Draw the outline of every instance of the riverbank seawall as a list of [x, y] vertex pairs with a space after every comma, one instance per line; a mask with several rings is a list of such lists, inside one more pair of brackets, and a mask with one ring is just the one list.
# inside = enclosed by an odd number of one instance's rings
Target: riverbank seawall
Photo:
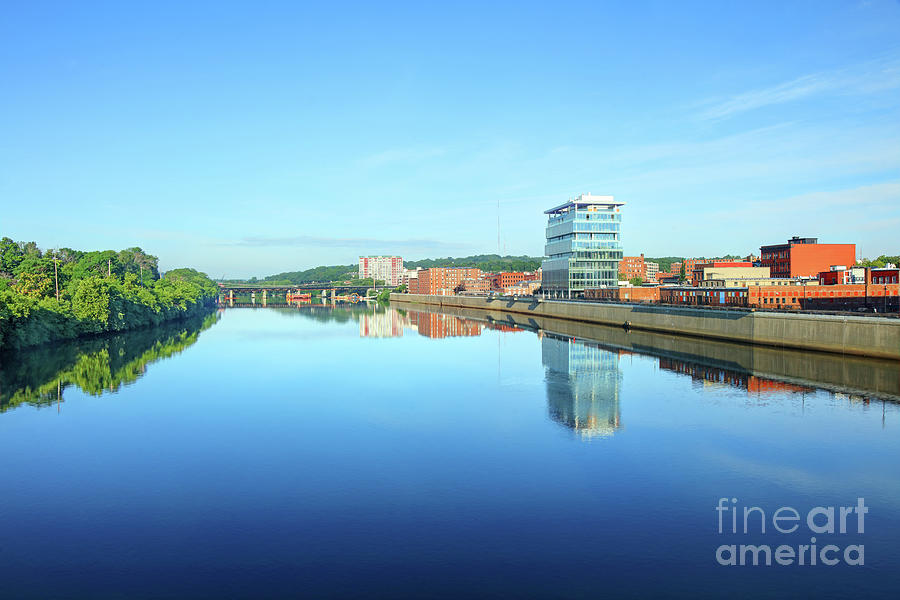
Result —
[[783, 348], [789, 348], [900, 360], [900, 319], [846, 315], [820, 315], [799, 313], [726, 310], [627, 304], [576, 302], [554, 300], [451, 296], [435, 296], [411, 294], [391, 294], [390, 301], [399, 305], [424, 305], [494, 311], [598, 324], [628, 327], [632, 329], [663, 332]]

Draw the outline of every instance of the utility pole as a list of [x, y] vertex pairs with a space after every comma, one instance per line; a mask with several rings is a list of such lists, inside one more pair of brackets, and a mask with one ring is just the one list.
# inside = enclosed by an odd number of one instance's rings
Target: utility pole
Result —
[[55, 288], [56, 300], [59, 304], [59, 296], [58, 275], [58, 269], [57, 265], [58, 261], [58, 256], [54, 255], [54, 266]]
[[111, 277], [111, 259], [108, 259], [108, 278]]
[[142, 288], [143, 286], [143, 267], [144, 266], [140, 265], [140, 281]]

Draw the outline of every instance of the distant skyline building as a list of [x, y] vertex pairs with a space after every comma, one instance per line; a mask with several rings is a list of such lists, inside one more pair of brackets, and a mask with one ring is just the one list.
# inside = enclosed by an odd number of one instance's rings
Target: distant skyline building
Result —
[[621, 220], [620, 208], [625, 202], [616, 202], [613, 196], [596, 196], [589, 194], [582, 194], [576, 198], [546, 211], [547, 216], [545, 256], [542, 266], [542, 290], [556, 297], [569, 297], [583, 295], [585, 289], [618, 286], [618, 266], [623, 256], [620, 234]]
[[395, 286], [400, 285], [403, 276], [405, 272], [402, 257], [396, 256], [376, 256], [363, 257], [359, 257], [359, 279], [371, 278], [385, 281], [386, 285]]

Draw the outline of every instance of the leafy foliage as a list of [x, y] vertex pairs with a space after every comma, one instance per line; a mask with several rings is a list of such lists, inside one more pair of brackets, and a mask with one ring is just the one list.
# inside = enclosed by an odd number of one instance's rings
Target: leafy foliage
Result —
[[860, 266], [879, 268], [884, 267], [888, 264], [900, 265], [900, 256], [892, 256], [882, 255], [875, 259], [863, 259], [859, 262]]
[[355, 265], [336, 265], [334, 266], [321, 266], [302, 271], [284, 272], [266, 277], [260, 280], [255, 277], [248, 280], [227, 280], [226, 283], [256, 283], [261, 282], [279, 285], [295, 285], [307, 283], [316, 283], [320, 282], [327, 283], [355, 278], [359, 268]]
[[377, 294], [377, 302], [384, 304], [389, 304], [390, 298], [390, 293], [402, 293], [407, 290], [407, 286], [404, 284], [401, 285], [396, 287], [397, 288], [383, 290]]
[[[0, 347], [22, 347], [85, 335], [120, 331], [159, 324], [166, 321], [201, 312], [213, 304], [217, 291], [216, 285], [203, 274], [191, 269], [177, 269], [160, 278], [156, 258], [137, 248], [115, 251], [82, 252], [67, 248], [42, 252], [34, 242], [22, 243], [3, 237], [0, 244]], [[59, 299], [55, 296], [58, 281]]]
[[645, 261], [659, 263], [659, 271], [662, 273], [669, 272], [671, 268], [672, 263], [679, 262], [684, 262], [684, 258], [682, 257], [666, 256], [668, 257], [650, 258], [645, 257]]

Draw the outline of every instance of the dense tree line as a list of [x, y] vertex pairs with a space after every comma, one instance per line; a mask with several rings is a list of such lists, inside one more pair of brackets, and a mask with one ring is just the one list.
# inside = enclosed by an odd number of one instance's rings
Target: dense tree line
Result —
[[245, 280], [225, 280], [226, 283], [267, 283], [277, 285], [296, 285], [310, 283], [340, 281], [356, 278], [358, 273], [358, 265], [336, 265], [332, 266], [320, 266], [302, 271], [284, 272], [272, 275], [259, 279], [255, 277]]
[[177, 269], [160, 276], [157, 258], [138, 248], [115, 251], [84, 252], [68, 248], [43, 251], [33, 242], [16, 242], [4, 236], [0, 242], [0, 348], [26, 347], [55, 340], [75, 338], [84, 335], [121, 331], [159, 324], [166, 321], [202, 312], [214, 303], [217, 292], [216, 285], [204, 274], [191, 269]]
[[486, 272], [515, 271], [534, 271], [540, 268], [543, 258], [524, 255], [520, 256], [502, 256], [495, 254], [489, 254], [456, 258], [450, 257], [405, 262], [405, 266], [410, 269], [420, 267], [424, 268], [439, 267], [476, 267]]
[[860, 260], [860, 265], [868, 267], [881, 268], [886, 266], [887, 264], [900, 265], [900, 256], [894, 256], [882, 255], [874, 259], [865, 259]]
[[[476, 267], [486, 272], [513, 271], [533, 271], [541, 267], [542, 257], [516, 256], [503, 256], [493, 254], [489, 255], [478, 255], [456, 258], [451, 257], [404, 262], [405, 268], [458, 267]], [[310, 283], [326, 283], [350, 280], [361, 285], [371, 284], [371, 280], [358, 280], [358, 265], [334, 265], [332, 266], [320, 266], [302, 271], [284, 272], [272, 275], [259, 279], [255, 277], [245, 280], [225, 280], [225, 283], [266, 283], [278, 285], [294, 285]]]

